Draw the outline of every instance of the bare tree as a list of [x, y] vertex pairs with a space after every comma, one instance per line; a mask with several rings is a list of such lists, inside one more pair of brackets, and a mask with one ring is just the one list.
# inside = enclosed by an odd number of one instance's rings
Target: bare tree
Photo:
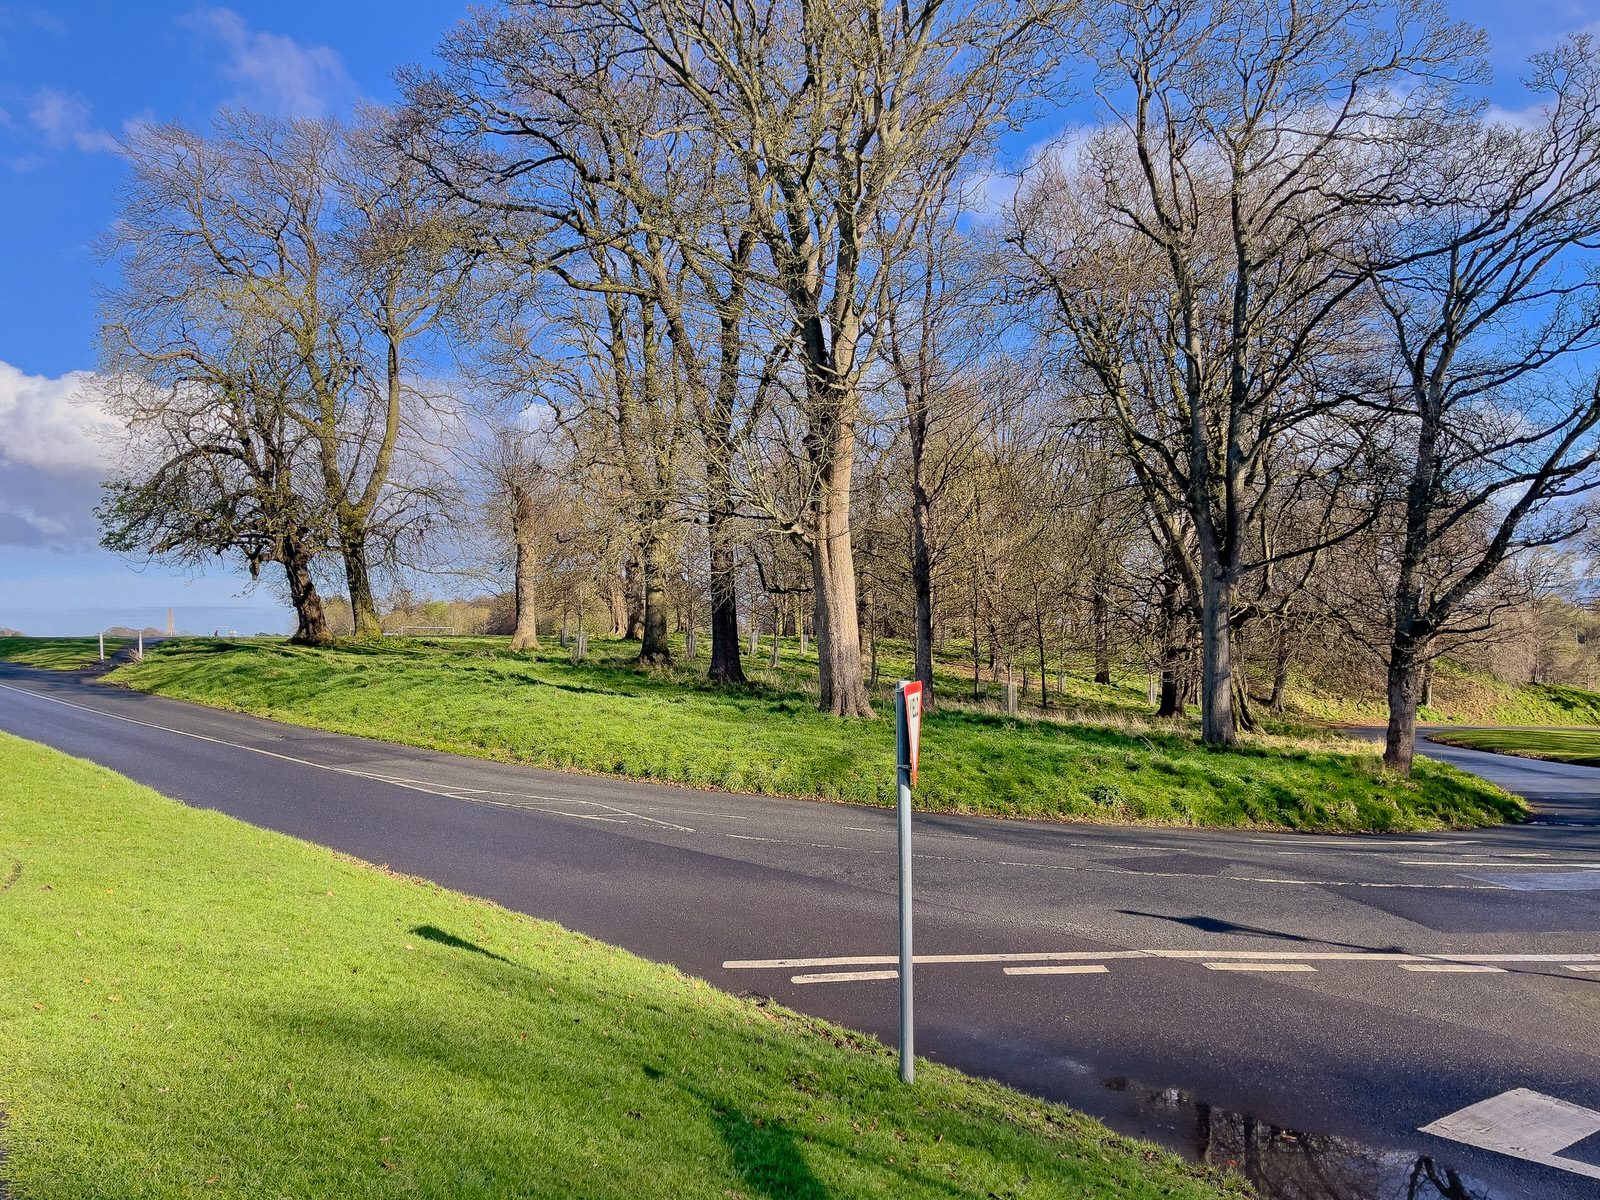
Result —
[[1583, 529], [1586, 515], [1567, 501], [1600, 483], [1593, 470], [1600, 457], [1600, 374], [1579, 381], [1562, 372], [1562, 365], [1600, 344], [1595, 250], [1600, 247], [1600, 79], [1593, 40], [1583, 36], [1535, 59], [1531, 85], [1549, 98], [1543, 111], [1526, 126], [1462, 121], [1434, 132], [1429, 196], [1374, 233], [1366, 276], [1380, 304], [1389, 357], [1367, 400], [1404, 430], [1395, 466], [1404, 486], [1403, 517], [1392, 551], [1393, 589], [1387, 659], [1388, 721], [1384, 762], [1393, 769], [1410, 772], [1420, 691], [1437, 639], [1474, 625], [1472, 600], [1509, 557], [1564, 541]]
[[[1089, 47], [1110, 126], [1090, 140], [1081, 177], [1053, 176], [1076, 192], [1077, 214], [1062, 226], [1088, 238], [1031, 250], [1079, 344], [1090, 349], [1114, 420], [1145, 484], [1164, 496], [1161, 510], [1185, 509], [1198, 552], [1202, 645], [1202, 736], [1210, 744], [1236, 740], [1232, 631], [1240, 579], [1252, 568], [1253, 528], [1267, 500], [1265, 459], [1294, 439], [1324, 442], [1321, 454], [1333, 451], [1343, 396], [1318, 378], [1319, 366], [1347, 351], [1354, 332], [1351, 300], [1361, 285], [1346, 261], [1362, 228], [1358, 215], [1391, 199], [1404, 172], [1400, 154], [1380, 153], [1454, 103], [1453, 79], [1474, 69], [1479, 38], [1464, 27], [1446, 25], [1427, 0], [1340, 0], [1315, 7], [1277, 0], [1267, 4], [1182, 6], [1111, 2], [1099, 11]], [[1155, 387], [1140, 394], [1128, 386], [1125, 323], [1130, 314], [1148, 330], [1143, 344], [1161, 352]], [[1096, 277], [1103, 262], [1122, 272], [1124, 285], [1109, 298], [1099, 295]], [[1278, 549], [1277, 559], [1307, 552], [1308, 546]], [[1023, 221], [1019, 243], [1033, 236]]]

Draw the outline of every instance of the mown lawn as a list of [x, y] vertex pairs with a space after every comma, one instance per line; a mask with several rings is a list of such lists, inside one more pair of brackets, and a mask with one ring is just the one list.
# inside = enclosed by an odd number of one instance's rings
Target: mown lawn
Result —
[[865, 1037], [771, 1006], [759, 1007], [580, 935], [209, 812], [187, 808], [98, 767], [0, 733], [0, 1103], [4, 1185], [16, 1200], [164, 1197], [797, 1197], [1105, 1197], [1192, 1200], [1249, 1194], [1244, 1184], [1195, 1169], [1063, 1108], [924, 1062], [914, 1089], [898, 1086], [895, 1055]]
[[[795, 679], [806, 664], [788, 664], [768, 682], [742, 689], [713, 689], [698, 680], [691, 665], [653, 674], [632, 667], [628, 643], [594, 640], [594, 661], [577, 667], [554, 652], [513, 656], [502, 639], [462, 639], [437, 644], [383, 642], [312, 650], [275, 642], [194, 641], [165, 644], [110, 678], [137, 688], [326, 729], [508, 761], [745, 791], [886, 804], [893, 798], [891, 721], [845, 722], [819, 714]], [[1414, 830], [1493, 823], [1522, 816], [1522, 803], [1474, 777], [1425, 760], [1408, 781], [1383, 773], [1375, 748], [1345, 740], [1256, 737], [1234, 752], [1206, 750], [1187, 725], [1165, 726], [1110, 714], [1074, 723], [1020, 718], [951, 703], [926, 718], [917, 805], [923, 809], [1043, 818], [1328, 830]]]
[[1515, 756], [1600, 767], [1600, 729], [1541, 729], [1507, 728], [1503, 729], [1461, 730], [1429, 733], [1428, 738], [1445, 744]]
[[[94, 664], [99, 658], [98, 638], [60, 638], [0, 637], [0, 659], [41, 668], [57, 670], [78, 670]], [[131, 639], [117, 639], [107, 638], [105, 648], [108, 656], [123, 647], [132, 644]]]

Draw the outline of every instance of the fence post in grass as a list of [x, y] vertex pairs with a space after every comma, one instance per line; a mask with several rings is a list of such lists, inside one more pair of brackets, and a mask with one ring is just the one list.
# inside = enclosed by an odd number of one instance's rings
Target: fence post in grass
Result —
[[99, 645], [99, 661], [104, 662], [105, 658], [104, 634], [103, 631], [98, 635]]
[[897, 805], [899, 888], [899, 933], [900, 1077], [906, 1085], [914, 1081], [913, 930], [913, 906], [911, 836], [911, 793], [917, 774], [923, 687], [922, 682], [901, 680], [897, 685], [895, 696], [897, 762]]

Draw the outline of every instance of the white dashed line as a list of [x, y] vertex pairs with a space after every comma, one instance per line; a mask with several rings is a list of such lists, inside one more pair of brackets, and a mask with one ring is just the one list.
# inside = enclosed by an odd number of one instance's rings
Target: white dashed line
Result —
[[1108, 973], [1109, 968], [1099, 964], [1073, 964], [1069, 965], [1054, 965], [1007, 967], [1003, 969], [1005, 974], [1022, 976], [1027, 975], [1062, 975], [1066, 974], [1077, 975], [1100, 974]]
[[1316, 968], [1307, 963], [1227, 961], [1223, 962], [1207, 962], [1203, 964], [1208, 970], [1221, 971], [1287, 973], [1304, 973], [1315, 972]]
[[1400, 963], [1401, 969], [1409, 972], [1432, 973], [1506, 973], [1506, 968], [1483, 964], [1437, 962], [1439, 963]]
[[845, 972], [819, 974], [807, 974], [791, 976], [790, 982], [794, 984], [808, 984], [898, 979], [898, 970], [879, 971]]
[[1420, 1128], [1421, 1132], [1600, 1180], [1600, 1166], [1561, 1156], [1560, 1152], [1600, 1132], [1600, 1112], [1520, 1087], [1467, 1107]]
[[[1060, 952], [914, 955], [913, 964], [950, 965], [1019, 962], [1046, 962], [1080, 960], [1100, 960], [1147, 957], [1144, 951], [1090, 951], [1086, 952]], [[750, 960], [730, 960], [722, 963], [722, 968], [730, 970], [755, 969], [793, 969], [809, 967], [858, 966], [898, 963], [899, 955], [863, 955], [855, 956]]]

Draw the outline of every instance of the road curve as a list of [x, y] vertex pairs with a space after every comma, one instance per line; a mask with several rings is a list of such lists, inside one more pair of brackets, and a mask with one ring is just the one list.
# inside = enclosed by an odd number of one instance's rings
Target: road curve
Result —
[[[1426, 751], [1528, 792], [1550, 819], [1486, 831], [1383, 838], [1067, 825], [944, 816], [917, 816], [919, 1052], [1072, 1104], [1191, 1155], [1246, 1164], [1268, 1196], [1564, 1200], [1600, 1196], [1600, 1135], [1530, 1156], [1526, 1122], [1555, 1104], [1576, 1130], [1600, 1113], [1600, 772], [1428, 745]], [[886, 810], [747, 796], [534, 770], [317, 732], [108, 687], [75, 677], [0, 664], [0, 728], [96, 761], [190, 804], [213, 808], [553, 920], [712, 980], [891, 1038], [895, 1028], [894, 823]]]

